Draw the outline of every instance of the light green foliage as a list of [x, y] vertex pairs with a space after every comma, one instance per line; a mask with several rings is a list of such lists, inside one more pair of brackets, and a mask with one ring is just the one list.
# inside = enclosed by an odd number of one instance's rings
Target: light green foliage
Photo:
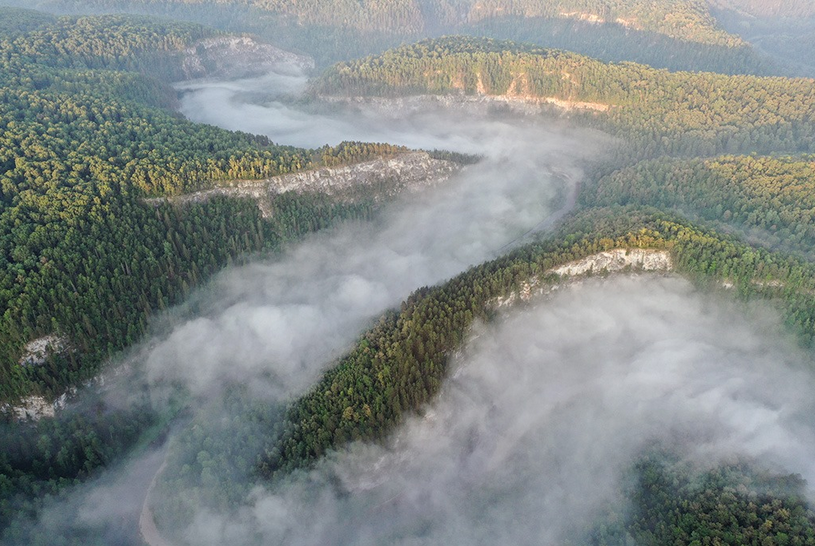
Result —
[[658, 159], [641, 162], [603, 177], [595, 184], [588, 185], [581, 194], [581, 202], [589, 206], [620, 204], [644, 204], [677, 210], [706, 220], [729, 225], [743, 229], [766, 245], [794, 250], [811, 257], [815, 233], [815, 165], [811, 158], [734, 156], [725, 156], [707, 160]]

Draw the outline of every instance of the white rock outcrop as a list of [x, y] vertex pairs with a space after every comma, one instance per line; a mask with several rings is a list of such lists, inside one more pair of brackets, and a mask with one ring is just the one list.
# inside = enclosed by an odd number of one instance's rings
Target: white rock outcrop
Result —
[[32, 419], [33, 420], [38, 420], [44, 417], [55, 417], [56, 405], [48, 402], [45, 398], [38, 396], [31, 396], [22, 400], [20, 405], [13, 407], [14, 416], [20, 420]]
[[43, 364], [50, 355], [57, 354], [65, 351], [68, 346], [67, 339], [61, 336], [54, 334], [44, 336], [31, 341], [24, 347], [24, 352], [18, 363], [23, 366], [31, 366]]
[[674, 269], [670, 254], [666, 250], [643, 249], [615, 249], [598, 253], [579, 260], [574, 261], [552, 269], [547, 272], [563, 276], [576, 276], [585, 274], [591, 271], [596, 272], [616, 272], [628, 268], [644, 271], [668, 271]]
[[495, 111], [505, 111], [525, 116], [539, 115], [544, 112], [566, 115], [575, 111], [605, 112], [614, 107], [608, 104], [565, 100], [552, 97], [536, 97], [520, 94], [494, 95], [480, 94], [468, 95], [461, 92], [439, 95], [420, 95], [400, 97], [348, 97], [321, 95], [320, 100], [329, 103], [337, 103], [352, 106], [364, 107], [366, 111], [373, 111], [382, 117], [396, 119], [414, 113], [424, 112], [435, 107], [446, 111], [461, 112], [470, 115], [485, 115]]
[[[546, 270], [545, 275], [556, 274], [565, 279], [571, 279], [591, 273], [609, 273], [620, 272], [628, 269], [636, 271], [667, 272], [673, 270], [673, 263], [670, 253], [664, 250], [650, 249], [614, 249], [605, 251]], [[538, 276], [533, 276], [520, 284], [519, 290], [510, 292], [507, 296], [497, 298], [491, 302], [494, 308], [510, 306], [520, 301], [528, 301], [533, 298], [549, 294], [558, 290], [560, 285], [549, 283], [542, 283]]]
[[225, 79], [258, 76], [274, 71], [304, 72], [314, 68], [314, 60], [310, 57], [296, 54], [280, 49], [269, 44], [261, 43], [248, 36], [219, 36], [206, 39], [183, 51], [182, 68], [185, 79], [216, 78]]
[[375, 195], [378, 200], [403, 191], [415, 191], [444, 182], [462, 166], [450, 161], [435, 159], [425, 152], [410, 152], [389, 158], [380, 158], [370, 161], [344, 166], [323, 168], [278, 176], [263, 180], [239, 180], [214, 188], [173, 197], [148, 199], [148, 203], [158, 204], [167, 201], [178, 204], [204, 202], [216, 196], [224, 196], [250, 198], [257, 200], [264, 217], [269, 217], [269, 201], [276, 195], [287, 192], [317, 192], [333, 195], [353, 189], [383, 185], [386, 189], [386, 194]]

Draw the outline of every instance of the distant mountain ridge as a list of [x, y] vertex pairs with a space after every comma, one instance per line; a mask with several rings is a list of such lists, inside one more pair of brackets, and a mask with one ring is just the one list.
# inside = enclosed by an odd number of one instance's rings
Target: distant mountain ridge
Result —
[[412, 0], [373, 1], [341, 0], [245, 0], [227, 3], [202, 0], [37, 0], [34, 4], [20, 0], [0, 0], [4, 3], [51, 10], [61, 13], [128, 13], [152, 14], [211, 25], [229, 31], [252, 32], [276, 45], [308, 53], [323, 67], [338, 61], [379, 52], [401, 43], [448, 34], [464, 34], [526, 42], [575, 51], [608, 61], [634, 61], [672, 70], [697, 70], [736, 73], [788, 75], [791, 70], [754, 51], [747, 42], [720, 26], [704, 0]]
[[713, 8], [720, 9], [730, 10], [754, 17], [810, 17], [815, 16], [815, 1], [811, 0], [707, 0]]

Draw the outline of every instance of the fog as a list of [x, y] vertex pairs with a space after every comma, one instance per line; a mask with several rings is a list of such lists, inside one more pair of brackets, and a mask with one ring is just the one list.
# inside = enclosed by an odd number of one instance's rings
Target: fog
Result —
[[385, 446], [358, 444], [272, 491], [258, 487], [238, 514], [221, 515], [203, 511], [184, 532], [189, 544], [357, 544], [556, 544], [575, 537], [607, 509], [623, 510], [621, 479], [638, 454], [656, 444], [676, 446], [685, 457], [707, 467], [734, 455], [752, 458], [775, 469], [815, 477], [815, 437], [811, 423], [813, 382], [810, 361], [781, 330], [779, 317], [770, 311], [742, 306], [698, 291], [682, 278], [653, 276], [592, 280], [567, 288], [523, 311], [512, 313], [496, 325], [476, 327], [473, 338], [452, 366], [453, 374], [425, 415], [410, 418]]
[[[435, 284], [492, 257], [528, 231], [550, 224], [554, 213], [562, 214], [571, 206], [581, 174], [579, 161], [602, 152], [605, 139], [595, 132], [570, 130], [553, 123], [534, 123], [520, 118], [503, 120], [484, 115], [467, 117], [442, 113], [409, 115], [400, 123], [370, 115], [356, 115], [366, 121], [354, 125], [342, 114], [309, 114], [292, 106], [267, 105], [243, 93], [263, 82], [265, 89], [291, 91], [288, 83], [274, 89], [273, 82], [289, 77], [272, 75], [266, 78], [207, 85], [184, 96], [185, 112], [198, 121], [216, 122], [221, 118], [280, 140], [289, 127], [300, 127], [300, 144], [312, 146], [332, 141], [333, 131], [346, 137], [404, 143], [427, 148], [442, 148], [481, 154], [484, 159], [428, 192], [403, 198], [387, 207], [373, 223], [348, 223], [292, 246], [285, 254], [225, 272], [192, 301], [198, 313], [174, 326], [171, 333], [157, 343], [148, 360], [149, 378], [157, 385], [180, 381], [197, 394], [206, 395], [230, 381], [251, 384], [257, 394], [268, 399], [281, 399], [303, 391], [381, 312], [398, 304], [418, 287]], [[197, 114], [190, 113], [189, 104], [196, 104]]]
[[[193, 522], [175, 530], [190, 544], [555, 544], [575, 535], [607, 507], [621, 505], [621, 477], [637, 453], [658, 441], [683, 446], [683, 456], [709, 464], [736, 453], [812, 479], [815, 441], [809, 421], [813, 380], [805, 358], [781, 332], [776, 314], [742, 307], [700, 294], [680, 278], [641, 277], [586, 282], [490, 326], [478, 325], [468, 346], [452, 365], [453, 373], [427, 414], [409, 419], [385, 446], [358, 444], [321, 462], [313, 472], [297, 473], [271, 491], [259, 484], [235, 513], [216, 513], [197, 505]], [[560, 122], [483, 112], [397, 109], [357, 105], [352, 111], [299, 100], [306, 79], [289, 70], [259, 78], [229, 82], [189, 82], [182, 84], [182, 112], [193, 120], [266, 135], [283, 144], [315, 146], [347, 140], [377, 141], [479, 154], [484, 158], [434, 189], [391, 202], [372, 223], [345, 223], [291, 245], [283, 253], [224, 271], [181, 306], [154, 323], [155, 336], [133, 351], [158, 405], [180, 384], [190, 394], [189, 411], [211, 416], [221, 407], [220, 392], [228, 385], [245, 385], [249, 395], [272, 405], [287, 402], [308, 389], [382, 312], [397, 305], [418, 287], [438, 283], [499, 254], [530, 231], [544, 229], [572, 207], [584, 160], [600, 157], [610, 141], [596, 133], [565, 128]], [[46, 510], [40, 523], [59, 527], [75, 515], [75, 524], [92, 527], [133, 515], [144, 497], [144, 487], [131, 487], [126, 476], [119, 481], [92, 482], [80, 489], [70, 508]], [[140, 486], [160, 459], [153, 453], [135, 466]], [[240, 454], [251, 462], [257, 453]]]
[[[465, 153], [494, 155], [509, 152], [513, 163], [523, 158], [526, 152], [536, 153], [539, 143], [542, 154], [546, 152], [553, 133], [545, 130], [566, 131], [567, 124], [550, 119], [545, 122], [518, 114], [512, 115], [498, 109], [502, 106], [476, 101], [461, 104], [437, 97], [359, 100], [326, 103], [308, 96], [308, 78], [297, 65], [281, 63], [275, 71], [264, 76], [233, 81], [196, 80], [178, 83], [174, 86], [180, 93], [180, 111], [191, 120], [233, 130], [239, 130], [269, 136], [274, 142], [305, 147], [315, 147], [347, 141], [385, 142], [416, 148], [452, 150]], [[585, 131], [578, 135], [572, 134], [562, 145], [562, 150], [574, 150], [575, 136], [589, 147], [595, 147], [599, 135]]]

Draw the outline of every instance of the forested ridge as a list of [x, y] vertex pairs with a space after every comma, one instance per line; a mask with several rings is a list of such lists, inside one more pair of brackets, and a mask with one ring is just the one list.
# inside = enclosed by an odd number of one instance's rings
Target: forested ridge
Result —
[[[355, 349], [323, 377], [310, 393], [294, 403], [273, 436], [278, 438], [266, 452], [259, 469], [266, 475], [282, 474], [311, 463], [328, 451], [353, 440], [380, 439], [406, 414], [420, 408], [438, 392], [450, 354], [464, 341], [474, 319], [488, 320], [493, 311], [489, 302], [518, 290], [533, 277], [544, 278], [553, 267], [610, 249], [648, 248], [669, 250], [677, 270], [705, 285], [732, 284], [741, 298], [762, 297], [778, 302], [790, 326], [798, 332], [803, 342], [809, 345], [815, 337], [815, 267], [804, 260], [748, 246], [737, 239], [697, 227], [676, 217], [645, 208], [593, 208], [566, 223], [546, 241], [530, 244], [506, 256], [473, 268], [441, 285], [418, 290], [405, 301], [400, 310], [383, 316], [378, 324], [362, 336]], [[544, 279], [556, 283], [556, 275]]]
[[459, 36], [425, 41], [391, 50], [381, 55], [335, 65], [314, 83], [313, 93], [346, 96], [397, 96], [423, 94], [462, 94], [506, 97], [529, 101], [556, 99], [568, 103], [586, 103], [597, 107], [574, 110], [568, 114], [577, 122], [594, 126], [625, 139], [629, 146], [627, 155], [638, 157], [661, 155], [710, 155], [739, 152], [753, 153], [812, 151], [815, 147], [815, 80], [773, 77], [729, 76], [712, 73], [670, 72], [632, 63], [605, 63], [573, 53], [508, 42]]
[[[180, 61], [184, 49], [205, 38], [219, 35], [219, 31], [196, 24], [133, 16], [110, 15], [104, 16], [68, 16], [48, 18], [27, 10], [0, 8], [0, 12], [8, 22], [0, 43], [0, 58], [5, 64], [19, 61], [61, 68], [105, 68], [117, 70], [150, 71], [151, 75], [167, 79], [179, 76]], [[37, 22], [30, 30], [20, 34], [18, 24], [11, 25], [21, 18], [24, 29], [27, 21]], [[10, 68], [19, 68], [15, 63]]]
[[[218, 180], [263, 178], [322, 165], [335, 165], [401, 152], [400, 147], [354, 143], [310, 151], [272, 144], [266, 138], [190, 123], [165, 107], [173, 104], [174, 95], [163, 82], [127, 69], [146, 70], [151, 64], [140, 53], [174, 52], [210, 32], [194, 25], [151, 22], [145, 18], [116, 17], [62, 18], [38, 25], [33, 31], [0, 39], [0, 167], [0, 306], [4, 311], [0, 324], [0, 400], [14, 400], [31, 392], [58, 395], [65, 386], [92, 375], [101, 359], [141, 338], [151, 312], [179, 301], [188, 291], [225, 264], [249, 252], [275, 248], [293, 236], [328, 225], [334, 218], [368, 216], [373, 205], [358, 202], [341, 204], [318, 198], [280, 199], [273, 208], [280, 215], [271, 222], [262, 221], [254, 204], [223, 199], [178, 210], [168, 205], [156, 207], [142, 203], [143, 196], [171, 195], [217, 184]], [[68, 349], [42, 366], [22, 366], [18, 363], [28, 342], [47, 334], [62, 337]]]
[[[738, 240], [651, 208], [618, 207], [589, 209], [574, 217], [545, 239], [525, 246], [505, 256], [475, 267], [438, 286], [418, 289], [396, 310], [386, 314], [360, 338], [355, 347], [304, 396], [293, 402], [284, 412], [242, 400], [239, 391], [227, 396], [230, 419], [213, 425], [206, 416], [179, 439], [175, 459], [163, 476], [160, 523], [187, 521], [202, 504], [227, 514], [239, 506], [252, 484], [230, 478], [252, 473], [252, 460], [235, 453], [236, 444], [264, 450], [254, 470], [281, 485], [293, 470], [309, 468], [325, 455], [354, 441], [383, 440], [404, 418], [428, 404], [439, 391], [451, 355], [460, 348], [475, 320], [490, 321], [496, 315], [496, 299], [520, 291], [534, 278], [545, 285], [565, 282], [548, 271], [559, 265], [611, 249], [658, 249], [670, 252], [676, 271], [713, 290], [732, 290], [740, 300], [766, 299], [776, 305], [805, 345], [815, 340], [815, 266], [786, 254], [753, 248]], [[770, 540], [780, 544], [814, 544], [815, 517], [804, 500], [801, 477], [769, 474], [751, 464], [723, 465], [703, 475], [677, 462], [669, 463], [671, 454], [641, 458], [630, 471], [635, 484], [626, 492], [634, 511], [616, 511], [613, 520], [598, 523], [576, 544], [629, 544], [632, 537], [644, 544], [704, 544], [716, 537], [724, 544], [742, 544]], [[191, 496], [177, 497], [173, 491], [187, 491]]]
[[[388, 2], [358, 2], [350, 0], [336, 0], [328, 1], [310, 0], [294, 2], [287, 0], [243, 0], [234, 4], [285, 17], [292, 17], [302, 25], [353, 27], [360, 30], [419, 32], [433, 26], [449, 26], [505, 16], [568, 18], [614, 23], [638, 29], [645, 29], [685, 40], [724, 45], [740, 45], [740, 39], [718, 28], [703, 0], [606, 0], [598, 1], [576, 0], [559, 0], [544, 2], [532, 0], [491, 0], [487, 2], [471, 0], [395, 0]], [[106, 7], [115, 9], [134, 4], [148, 6], [164, 3], [153, 0], [126, 2], [119, 0], [96, 0], [83, 3], [88, 7]], [[184, 5], [207, 4], [204, 0], [170, 2]]]
[[213, 25], [228, 31], [253, 32], [272, 42], [308, 52], [323, 66], [345, 59], [379, 52], [404, 42], [447, 34], [468, 34], [535, 43], [543, 46], [568, 49], [609, 61], [635, 61], [673, 70], [704, 70], [728, 73], [768, 74], [788, 74], [796, 69], [778, 63], [718, 25], [702, 0], [560, 0], [554, 2], [495, 0], [488, 2], [469, 0], [400, 0], [392, 2], [356, 2], [344, 0], [298, 2], [257, 0], [225, 3], [200, 0], [165, 2], [150, 0], [52, 0], [49, 5], [63, 10], [151, 13]]

